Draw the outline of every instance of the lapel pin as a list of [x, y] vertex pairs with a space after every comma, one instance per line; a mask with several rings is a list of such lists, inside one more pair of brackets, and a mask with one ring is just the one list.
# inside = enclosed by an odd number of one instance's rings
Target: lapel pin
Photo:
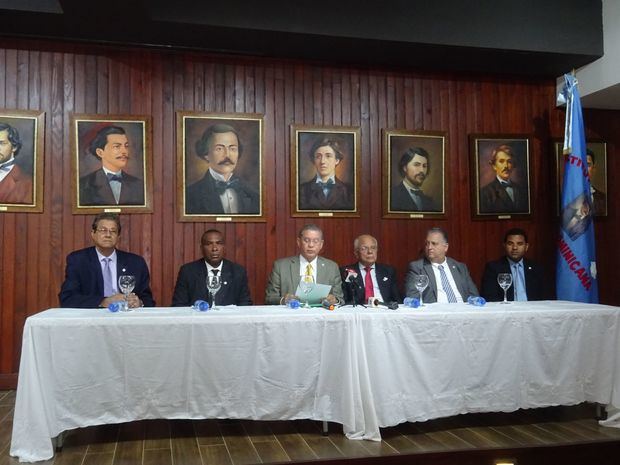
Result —
[[383, 281], [387, 281], [388, 279], [388, 277], [384, 277], [383, 280]]

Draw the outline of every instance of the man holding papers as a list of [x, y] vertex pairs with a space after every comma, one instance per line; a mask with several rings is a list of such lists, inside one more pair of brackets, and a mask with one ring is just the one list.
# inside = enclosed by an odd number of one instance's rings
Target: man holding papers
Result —
[[300, 281], [307, 281], [318, 284], [323, 284], [331, 286], [331, 290], [326, 298], [330, 303], [334, 304], [343, 299], [341, 278], [338, 266], [335, 262], [319, 256], [324, 243], [322, 230], [316, 225], [310, 224], [303, 227], [299, 233], [297, 240], [299, 255], [280, 259], [274, 262], [267, 286], [265, 300], [266, 304], [280, 304], [290, 297], [295, 297]]

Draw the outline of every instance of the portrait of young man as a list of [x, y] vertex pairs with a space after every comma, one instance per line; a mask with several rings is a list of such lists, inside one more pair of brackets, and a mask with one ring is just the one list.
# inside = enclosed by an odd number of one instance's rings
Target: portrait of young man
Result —
[[330, 216], [358, 216], [357, 193], [357, 178], [358, 156], [357, 143], [359, 130], [355, 128], [317, 128], [292, 126], [292, 151], [294, 159], [291, 165], [293, 182], [291, 186], [294, 191], [291, 196], [295, 199], [293, 210], [295, 216], [319, 216], [329, 212]]
[[515, 214], [524, 215], [531, 213], [530, 200], [529, 165], [529, 140], [525, 138], [521, 139], [499, 138], [487, 138], [480, 136], [472, 136], [475, 172], [475, 213], [482, 216], [489, 215], [511, 215]]
[[44, 113], [29, 111], [11, 111], [9, 112], [0, 112], [0, 211], [42, 211], [42, 173]]
[[75, 203], [75, 213], [98, 211], [102, 207], [126, 210], [149, 211], [149, 203], [147, 179], [148, 120], [92, 119], [75, 114], [73, 127], [74, 135], [74, 164], [76, 171], [73, 178], [77, 185], [77, 193]]
[[438, 215], [445, 214], [445, 134], [438, 132], [415, 132], [395, 130], [385, 130], [384, 135], [384, 185], [384, 216], [391, 217]]
[[178, 183], [183, 187], [179, 194], [178, 203], [181, 221], [211, 221], [213, 216], [229, 218], [233, 221], [263, 221], [262, 168], [262, 116], [249, 114], [206, 114], [179, 112], [177, 122], [178, 133], [181, 137], [177, 142], [178, 157], [177, 168]]

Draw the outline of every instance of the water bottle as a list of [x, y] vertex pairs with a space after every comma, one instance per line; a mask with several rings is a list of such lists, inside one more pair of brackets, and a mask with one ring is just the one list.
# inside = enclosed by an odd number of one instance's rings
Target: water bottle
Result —
[[208, 311], [210, 307], [208, 302], [203, 300], [196, 300], [192, 306], [191, 308], [194, 310], [204, 312]]
[[108, 309], [109, 311], [114, 313], [123, 310], [124, 304], [124, 302], [122, 301], [117, 301], [109, 304]]
[[420, 306], [420, 299], [416, 297], [406, 297], [403, 302], [406, 307], [415, 308], [421, 307]]
[[287, 307], [291, 309], [296, 309], [300, 308], [300, 301], [297, 299], [287, 299], [286, 304]]
[[484, 306], [486, 304], [486, 300], [482, 297], [478, 296], [469, 296], [466, 302], [470, 305], [480, 307]]

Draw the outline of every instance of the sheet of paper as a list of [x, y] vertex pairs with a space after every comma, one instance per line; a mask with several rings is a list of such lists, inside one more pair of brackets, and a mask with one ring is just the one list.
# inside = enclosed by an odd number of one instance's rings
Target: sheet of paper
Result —
[[320, 304], [323, 299], [329, 294], [331, 289], [331, 285], [322, 284], [316, 283], [312, 283], [310, 286], [310, 290], [307, 295], [303, 293], [299, 285], [296, 291], [295, 295], [299, 297], [302, 303], [308, 301], [309, 304]]

